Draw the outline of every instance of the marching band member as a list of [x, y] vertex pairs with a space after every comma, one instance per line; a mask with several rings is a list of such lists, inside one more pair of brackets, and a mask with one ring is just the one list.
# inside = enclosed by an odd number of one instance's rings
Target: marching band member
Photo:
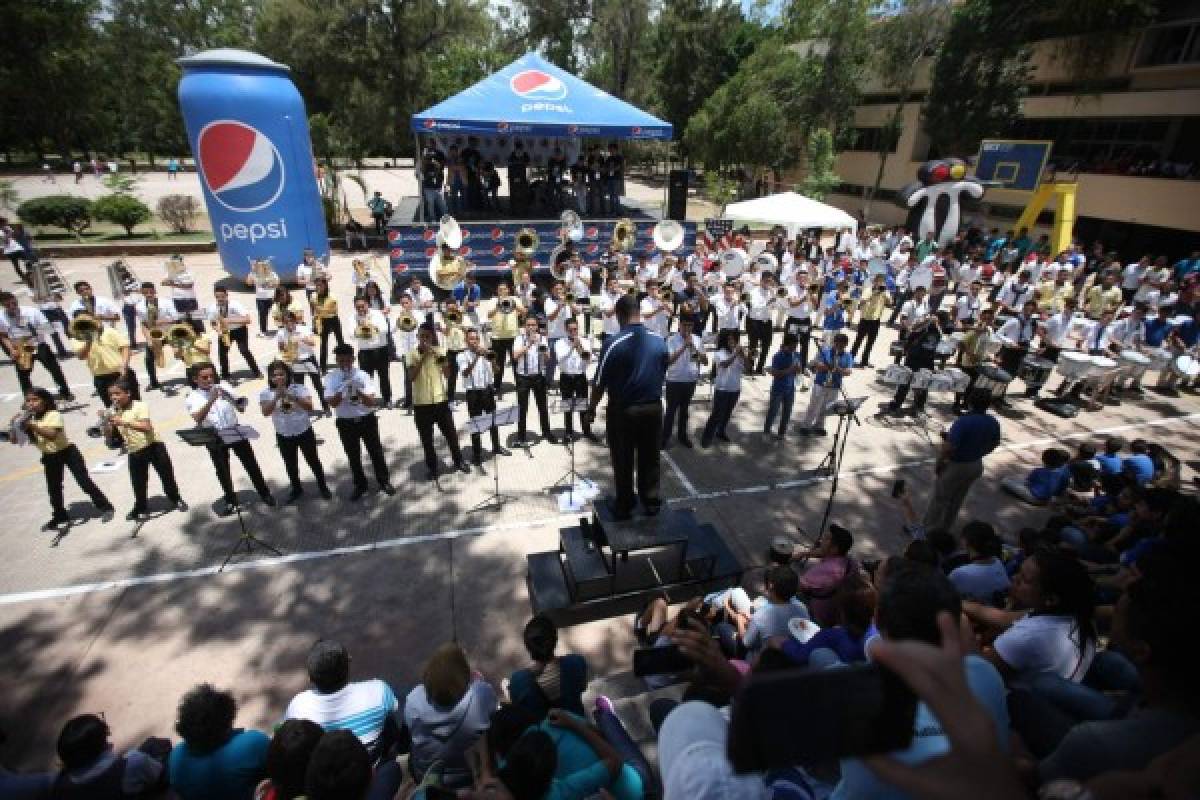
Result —
[[419, 276], [413, 275], [407, 288], [403, 290], [403, 295], [409, 297], [412, 301], [412, 308], [419, 321], [433, 322], [432, 318], [435, 308], [435, 300], [432, 292], [428, 287], [424, 287]]
[[181, 256], [176, 255], [171, 257], [171, 261], [178, 265], [173, 273], [169, 271], [169, 277], [161, 281], [163, 285], [171, 288], [171, 299], [176, 311], [180, 317], [187, 320], [197, 335], [204, 334], [204, 326], [202, 321], [193, 315], [199, 308], [194, 278], [186, 266]]
[[975, 325], [966, 334], [956, 352], [957, 364], [970, 379], [963, 391], [955, 394], [953, 410], [956, 415], [966, 414], [966, 399], [971, 396], [978, 378], [979, 370], [989, 359], [987, 351], [989, 342], [993, 334], [994, 312], [991, 308], [981, 311]]
[[363, 296], [354, 301], [356, 315], [353, 337], [357, 343], [359, 368], [373, 379], [378, 380], [381, 397], [381, 408], [390, 408], [392, 401], [392, 390], [390, 376], [390, 358], [388, 346], [389, 322], [382, 312], [369, 307], [368, 297]]
[[369, 281], [365, 287], [364, 296], [368, 303], [369, 308], [380, 312], [389, 323], [386, 337], [389, 359], [396, 359], [396, 350], [391, 325], [391, 305], [389, 301], [384, 295], [379, 285], [374, 281]]
[[736, 333], [740, 331], [742, 321], [746, 314], [746, 307], [738, 296], [735, 285], [730, 282], [725, 285], [721, 295], [712, 304], [715, 308], [717, 316], [717, 325], [718, 337], [723, 336], [731, 332]]
[[302, 262], [296, 267], [295, 274], [296, 283], [304, 289], [307, 301], [311, 304], [311, 299], [316, 290], [316, 278], [328, 275], [324, 264], [316, 258], [314, 251], [310, 248], [304, 248], [302, 256]]
[[739, 333], [735, 330], [718, 334], [719, 347], [715, 359], [716, 375], [714, 381], [714, 394], [712, 402], [712, 409], [701, 438], [701, 447], [707, 448], [711, 446], [714, 437], [725, 442], [730, 442], [725, 430], [740, 397], [742, 376], [748, 362], [748, 356], [745, 349], [738, 342]]
[[61, 304], [63, 299], [61, 293], [52, 291], [42, 298], [35, 295], [33, 299], [37, 309], [48, 321], [51, 327], [47, 334], [48, 340], [54, 345], [57, 357], [61, 359], [68, 358], [70, 354], [65, 345], [66, 331], [69, 321], [66, 313]]
[[[859, 366], [871, 368], [870, 357], [880, 329], [884, 309], [892, 305], [892, 298], [886, 287], [884, 274], [875, 274], [871, 281], [871, 286], [860, 302], [861, 315], [851, 352], [852, 357]], [[863, 345], [863, 352], [860, 361], [859, 356], [859, 347]]]
[[575, 316], [575, 310], [573, 305], [566, 302], [563, 282], [556, 282], [551, 287], [550, 296], [544, 301], [544, 310], [546, 318], [546, 329], [549, 351], [545, 364], [547, 380], [547, 386], [553, 385], [557, 366], [557, 345], [566, 335], [566, 322]]
[[465, 324], [476, 328], [480, 326], [479, 308], [482, 301], [482, 291], [473, 272], [469, 271], [464, 275], [464, 280], [455, 285], [451, 293], [453, 299], [463, 311]]
[[604, 274], [605, 289], [600, 298], [599, 307], [602, 320], [602, 332], [601, 341], [602, 349], [620, 330], [620, 325], [616, 315], [616, 303], [624, 293], [620, 289], [618, 277], [607, 277], [607, 270]]
[[[514, 287], [513, 293], [516, 298], [521, 304], [523, 308], [528, 309], [532, 308], [536, 288], [532, 281], [531, 270], [526, 270], [521, 272]], [[514, 262], [510, 261], [510, 265]]]
[[[185, 407], [195, 422], [201, 426], [219, 431], [237, 428], [239, 422], [236, 401], [231, 388], [218, 382], [216, 368], [211, 364], [203, 364], [193, 369], [194, 388], [185, 400]], [[232, 483], [229, 455], [230, 451], [236, 455], [263, 502], [269, 507], [277, 504], [263, 476], [250, 441], [242, 438], [229, 444], [223, 441], [205, 445], [224, 495], [225, 505], [218, 514], [226, 517], [240, 505]]]
[[592, 318], [591, 291], [592, 270], [583, 262], [579, 252], [572, 252], [570, 259], [570, 264], [566, 284], [567, 291], [574, 294], [578, 311], [582, 314], [584, 320], [581, 330], [583, 337], [590, 341], [592, 334], [591, 322]]
[[1055, 270], [1046, 272], [1045, 279], [1038, 285], [1037, 296], [1038, 309], [1045, 314], [1057, 314], [1062, 310], [1065, 300], [1074, 297], [1074, 287], [1068, 280], [1070, 276], [1069, 270]]
[[286, 363], [277, 360], [268, 365], [268, 385], [258, 394], [261, 413], [272, 420], [276, 434], [276, 443], [284, 463], [291, 487], [286, 503], [295, 502], [304, 492], [299, 476], [298, 453], [302, 454], [316, 480], [320, 495], [327, 500], [332, 498], [318, 450], [317, 440], [311, 424], [310, 415], [314, 408], [312, 392], [302, 383], [295, 382], [293, 372]]
[[[1030, 298], [1023, 304], [1018, 315], [1007, 320], [996, 334], [1003, 344], [997, 360], [1001, 368], [1016, 378], [1022, 362], [1029, 352], [1033, 338], [1038, 334], [1039, 322], [1036, 312], [1036, 302]], [[1026, 387], [1025, 397], [1035, 397], [1038, 390], [1034, 387]]]
[[[1132, 350], [1140, 352], [1145, 342], [1145, 318], [1147, 309], [1145, 305], [1135, 304], [1129, 315], [1113, 324], [1109, 347], [1112, 358], [1119, 358], [1122, 351]], [[1143, 389], [1140, 384], [1140, 376], [1132, 381], [1129, 386], [1123, 386], [1126, 377], [1122, 371], [1117, 380], [1117, 388], [1126, 389], [1138, 393], [1143, 393]]]
[[404, 388], [405, 397], [400, 407], [411, 411], [413, 404], [413, 394], [412, 377], [407, 360], [407, 355], [415, 350], [417, 346], [417, 328], [418, 316], [414, 313], [412, 297], [403, 293], [400, 297], [400, 311], [394, 331], [394, 340], [397, 356], [401, 362], [403, 372]]
[[519, 330], [519, 315], [526, 309], [511, 293], [508, 283], [501, 282], [497, 287], [497, 296], [488, 317], [490, 325], [490, 346], [496, 357], [495, 363], [491, 365], [494, 372], [494, 389], [498, 397], [502, 395], [501, 385], [506, 361], [513, 361], [515, 383], [515, 361], [513, 357], [514, 342]]
[[[832, 345], [833, 338], [846, 326], [846, 318], [848, 305], [851, 301], [839, 293], [833, 295], [830, 303], [825, 306], [822, 321], [823, 336], [822, 341], [823, 346], [828, 347]], [[844, 281], [839, 286], [846, 286]]]
[[833, 338], [829, 345], [821, 347], [817, 355], [808, 366], [815, 372], [811, 389], [810, 401], [800, 425], [799, 432], [805, 435], [827, 435], [823, 420], [828, 406], [838, 398], [845, 377], [851, 374], [855, 359], [847, 350], [849, 339], [845, 334], [837, 333]]
[[[111, 403], [107, 388], [124, 376], [130, 383], [132, 392], [135, 398], [139, 398], [136, 379], [129, 367], [131, 353], [128, 343], [121, 334], [111, 327], [103, 326], [98, 332], [80, 340], [73, 346], [77, 356], [86, 363], [92, 375], [96, 393], [106, 409]], [[87, 314], [84, 310], [75, 311], [76, 318]]]
[[[16, 296], [9, 292], [0, 292], [0, 306], [4, 306], [0, 318], [0, 343], [13, 360], [22, 394], [27, 395], [34, 390], [30, 377], [35, 361], [40, 363], [51, 375], [59, 390], [59, 399], [69, 402], [75, 399], [70, 391], [58, 360], [46, 341], [51, 327], [45, 316], [38, 310], [20, 306]], [[22, 348], [34, 348], [31, 355], [23, 357], [17, 351]], [[28, 368], [24, 366], [24, 358], [28, 358]]]
[[270, 314], [277, 329], [283, 329], [285, 316], [289, 312], [294, 313], [298, 322], [303, 322], [306, 316], [304, 306], [293, 298], [289, 289], [284, 286], [278, 286], [275, 290]]
[[796, 388], [796, 376], [802, 372], [803, 364], [796, 358], [797, 336], [785, 333], [780, 348], [773, 357], [768, 371], [773, 379], [769, 396], [769, 403], [763, 430], [764, 437], [769, 436], [777, 414], [780, 416], [779, 428], [775, 438], [780, 440], [784, 438], [791, 416]]
[[86, 281], [77, 281], [73, 286], [78, 296], [68, 307], [68, 314], [72, 320], [81, 312], [85, 312], [109, 327], [114, 326], [117, 320], [121, 319], [121, 313], [117, 306], [109, 299], [95, 294], [91, 285]]
[[338, 311], [337, 300], [330, 294], [327, 276], [322, 275], [314, 279], [314, 293], [309, 297], [312, 310], [313, 330], [320, 338], [320, 358], [319, 365], [322, 373], [326, 371], [328, 360], [328, 342], [331, 335], [336, 339], [337, 345], [345, 344]]
[[792, 333], [798, 337], [802, 363], [806, 363], [814, 313], [820, 302], [815, 302], [807, 284], [807, 272], [799, 269], [795, 275], [795, 282], [789, 287], [787, 300], [788, 314], [784, 329], [786, 333]]
[[1039, 356], [1053, 362], [1057, 361], [1058, 357], [1062, 350], [1067, 349], [1071, 346], [1069, 339], [1072, 326], [1077, 314], [1075, 297], [1068, 296], [1063, 299], [1061, 309], [1046, 319], [1042, 327], [1041, 348]]
[[[580, 336], [578, 318], [573, 316], [566, 323], [566, 336], [555, 344], [556, 353], [560, 371], [560, 398], [565, 402], [573, 400], [587, 400], [589, 391], [586, 370], [592, 359], [592, 355], [588, 342]], [[586, 415], [580, 411], [583, 436], [593, 443], [600, 443], [599, 438], [594, 435]], [[572, 412], [564, 412], [566, 438], [571, 441], [575, 440], [572, 421]]]
[[390, 482], [390, 472], [380, 439], [378, 421], [375, 411], [378, 402], [373, 381], [366, 373], [354, 367], [354, 349], [349, 345], [342, 344], [334, 348], [336, 368], [325, 375], [323, 393], [324, 400], [334, 409], [336, 427], [353, 476], [354, 488], [349, 500], [357, 501], [367, 493], [367, 479], [362, 463], [361, 449], [365, 448], [371, 461], [380, 491], [390, 496], [396, 491]]
[[277, 330], [275, 338], [280, 358], [292, 371], [302, 384], [305, 375], [309, 376], [320, 398], [324, 413], [329, 414], [330, 405], [325, 401], [324, 388], [322, 383], [314, 349], [316, 341], [307, 325], [303, 325], [295, 312], [289, 311], [284, 314], [282, 326]]
[[190, 343], [182, 342], [175, 344], [176, 358], [184, 363], [188, 369], [189, 379], [193, 368], [202, 364], [212, 364], [211, 352], [212, 344], [208, 333], [193, 337]]
[[[462, 377], [469, 417], [474, 418], [496, 410], [493, 368], [497, 355], [495, 351], [484, 351], [478, 330], [468, 329], [466, 333], [466, 349], [457, 356], [456, 366]], [[473, 454], [473, 463], [478, 467], [482, 467], [481, 435], [473, 431], [471, 435]], [[494, 426], [489, 430], [493, 452], [507, 457], [512, 453], [500, 444], [498, 428]]]
[[[445, 354], [449, 363], [454, 366], [457, 362], [457, 357], [465, 348], [465, 335], [462, 320], [465, 318], [457, 302], [452, 299], [447, 302], [442, 315], [442, 322], [438, 330], [444, 338], [445, 344]], [[455, 399], [457, 384], [457, 369], [450, 369], [447, 376], [447, 397], [450, 409], [455, 410], [458, 405]], [[460, 320], [455, 322], [452, 318], [456, 313]]]
[[252, 369], [252, 378], [256, 379], [264, 377], [249, 347], [249, 327], [251, 319], [245, 308], [235, 300], [230, 301], [226, 287], [216, 286], [213, 291], [215, 302], [206, 309], [206, 316], [217, 338], [221, 380], [226, 381], [231, 380], [229, 361], [229, 352], [232, 345], [236, 345], [245, 362]]
[[[770, 314], [776, 301], [774, 276], [769, 272], [765, 272], [754, 286], [749, 288], [750, 301], [747, 314], [746, 325], [750, 347], [758, 353], [757, 363], [748, 365], [749, 375], [763, 375], [769, 351], [773, 338], [773, 326]], [[758, 262], [751, 262], [756, 268]]]
[[701, 330], [708, 316], [710, 308], [708, 297], [701, 286], [699, 277], [694, 273], [687, 273], [685, 279], [685, 286], [676, 296], [679, 319], [690, 318], [693, 324], [693, 332]]
[[678, 332], [667, 339], [668, 361], [665, 390], [666, 408], [663, 419], [661, 449], [669, 448], [672, 429], [678, 414], [677, 437], [682, 446], [692, 448], [693, 444], [688, 435], [689, 406], [694, 394], [700, 375], [700, 369], [709, 363], [700, 337], [692, 332], [696, 329], [696, 316], [680, 315]]
[[543, 438], [552, 444], [558, 444], [558, 439], [551, 431], [548, 412], [545, 364], [549, 354], [549, 347], [539, 331], [537, 319], [531, 315], [525, 320], [525, 330], [515, 338], [513, 355], [516, 366], [516, 382], [518, 398], [518, 426], [517, 441], [523, 444], [527, 442], [526, 421], [531, 392], [537, 405]]
[[[914, 374], [921, 369], [932, 370], [937, 354], [937, 346], [941, 337], [939, 322], [935, 315], [928, 314], [913, 324], [904, 341], [904, 363]], [[893, 400], [883, 407], [886, 413], [898, 413], [902, 407], [910, 387], [911, 380], [898, 386]], [[927, 388], [918, 388], [913, 390], [914, 396], [914, 413], [923, 413], [928, 393]]]
[[968, 291], [960, 295], [955, 303], [954, 312], [955, 329], [965, 331], [974, 328], [983, 307], [983, 299], [982, 295], [983, 285], [981, 281], [976, 280], [971, 283]]
[[669, 330], [671, 315], [671, 309], [669, 304], [663, 302], [660, 295], [660, 286], [657, 279], [650, 279], [646, 284], [646, 296], [641, 300], [640, 309], [644, 325], [648, 332], [666, 338]]
[[1105, 312], [1116, 313], [1123, 303], [1123, 296], [1119, 286], [1117, 286], [1115, 273], [1109, 271], [1102, 274], [1100, 285], [1093, 285], [1087, 292], [1085, 296], [1084, 310], [1089, 319], [1099, 320]]
[[144, 354], [144, 365], [149, 381], [147, 390], [162, 390], [158, 380], [155, 348], [150, 344], [156, 337], [160, 343], [156, 347], [165, 347], [165, 329], [181, 318], [170, 298], [158, 298], [156, 286], [148, 281], [141, 284], [141, 292], [142, 298], [135, 307], [135, 314], [144, 340], [147, 344]]
[[134, 399], [127, 384], [122, 380], [109, 387], [112, 414], [106, 421], [124, 441], [128, 457], [128, 467], [135, 500], [133, 509], [125, 516], [127, 520], [134, 521], [147, 513], [147, 495], [149, 471], [152, 466], [173, 509], [183, 512], [188, 510], [187, 504], [183, 501], [176, 481], [172, 462], [166, 447], [155, 430], [145, 402]]
[[271, 308], [279, 282], [278, 276], [268, 268], [260, 271], [252, 268], [245, 279], [246, 286], [254, 286], [255, 300], [260, 329], [259, 336], [265, 338], [269, 335], [268, 324], [271, 314]]
[[464, 460], [459, 446], [457, 432], [448, 403], [447, 386], [447, 376], [455, 367], [450, 362], [442, 348], [436, 346], [434, 327], [430, 324], [424, 324], [417, 329], [418, 343], [417, 348], [406, 356], [413, 382], [414, 410], [414, 419], [423, 448], [428, 480], [437, 480], [439, 461], [434, 445], [433, 432], [435, 426], [440, 430], [448, 445], [455, 467], [464, 474], [470, 471]]
[[[904, 303], [899, 312], [898, 327], [899, 327], [898, 342], [902, 344], [916, 327], [920, 325], [930, 317], [931, 310], [926, 300], [926, 291], [924, 287], [918, 287], [912, 291], [911, 298]], [[900, 363], [904, 353], [896, 355], [895, 363]]]
[[1035, 299], [1035, 288], [1030, 280], [1031, 276], [1029, 270], [1021, 269], [1017, 275], [1003, 286], [997, 295], [995, 303], [998, 316], [1018, 315], [1027, 303]]
[[353, 290], [353, 295], [354, 299], [364, 295], [366, 288], [366, 284], [372, 280], [370, 269], [365, 260], [361, 258], [353, 258], [351, 264], [351, 283]]
[[66, 436], [63, 419], [50, 392], [44, 389], [35, 388], [25, 394], [23, 412], [15, 417], [12, 424], [25, 433], [40, 452], [52, 513], [51, 520], [41, 527], [46, 532], [71, 521], [64, 502], [63, 485], [64, 469], [69, 470], [76, 483], [108, 521], [115, 510], [103, 493], [90, 478], [85, 460], [76, 446]]

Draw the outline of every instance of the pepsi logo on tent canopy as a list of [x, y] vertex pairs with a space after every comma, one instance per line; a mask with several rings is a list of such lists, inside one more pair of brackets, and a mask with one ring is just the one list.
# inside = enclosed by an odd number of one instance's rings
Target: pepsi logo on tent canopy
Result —
[[513, 92], [520, 97], [533, 100], [560, 100], [566, 97], [568, 92], [566, 84], [558, 78], [540, 70], [534, 69], [527, 69], [514, 74], [510, 79], [510, 86]]
[[235, 120], [216, 120], [200, 130], [196, 150], [198, 166], [207, 187], [216, 201], [229, 210], [240, 212], [254, 212], [271, 205], [282, 193], [285, 182], [285, 172], [282, 158], [278, 149], [268, 137], [256, 128]]

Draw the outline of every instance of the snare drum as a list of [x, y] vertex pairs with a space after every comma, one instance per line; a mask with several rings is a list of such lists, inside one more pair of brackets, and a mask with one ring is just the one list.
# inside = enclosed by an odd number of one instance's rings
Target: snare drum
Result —
[[936, 354], [948, 358], [954, 354], [958, 346], [958, 342], [952, 337], [941, 338], [936, 347]]
[[1144, 374], [1150, 367], [1152, 363], [1151, 359], [1139, 352], [1132, 350], [1125, 350], [1120, 353], [1119, 358], [1120, 366], [1126, 377], [1130, 378], [1135, 383], [1139, 383]]
[[892, 364], [887, 367], [883, 375], [883, 383], [896, 386], [907, 385], [912, 381], [912, 370], [904, 365], [896, 364]]
[[1186, 355], [1182, 355], [1174, 359], [1171, 365], [1171, 372], [1177, 377], [1182, 380], [1190, 380], [1196, 378], [1200, 373], [1200, 361], [1191, 356]]
[[1047, 383], [1054, 369], [1054, 363], [1036, 356], [1029, 355], [1025, 358], [1019, 368], [1018, 375], [1029, 388], [1040, 388]]
[[934, 373], [930, 369], [921, 368], [912, 376], [911, 388], [916, 389], [929, 389], [931, 385], [931, 381]]
[[1007, 372], [996, 367], [984, 366], [979, 369], [975, 385], [975, 389], [988, 391], [995, 396], [1001, 394], [1012, 380], [1012, 376]]
[[934, 372], [930, 379], [928, 389], [931, 392], [955, 392], [962, 391], [956, 388], [956, 380], [955, 375], [948, 370]]
[[1150, 360], [1150, 369], [1154, 370], [1161, 373], [1170, 369], [1170, 366], [1175, 358], [1174, 354], [1167, 348], [1163, 347], [1152, 350], [1148, 353]]
[[1091, 369], [1091, 357], [1085, 353], [1074, 351], [1064, 351], [1059, 354], [1056, 366], [1058, 371], [1066, 381], [1071, 382], [1083, 379]]
[[1090, 364], [1087, 377], [1092, 380], [1109, 378], [1115, 374], [1119, 367], [1118, 361], [1104, 356], [1090, 356], [1089, 359]]

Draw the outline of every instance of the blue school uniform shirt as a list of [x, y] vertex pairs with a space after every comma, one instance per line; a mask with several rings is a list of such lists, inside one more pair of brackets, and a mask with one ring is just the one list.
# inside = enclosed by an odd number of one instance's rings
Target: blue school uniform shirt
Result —
[[[795, 373], [789, 373], [783, 376], [773, 376], [770, 392], [774, 394], [790, 394], [795, 392]], [[775, 370], [784, 370], [794, 365], [797, 357], [796, 353], [779, 350], [772, 356], [771, 368]]]
[[1069, 485], [1069, 471], [1065, 466], [1057, 468], [1038, 467], [1032, 470], [1026, 480], [1027, 487], [1036, 498], [1044, 502], [1059, 496], [1066, 491]]
[[1101, 468], [1102, 473], [1108, 475], [1119, 475], [1122, 470], [1122, 457], [1118, 454], [1099, 453], [1095, 457]]
[[1170, 321], [1158, 317], [1145, 321], [1144, 326], [1144, 339], [1147, 346], [1153, 347], [1157, 347], [1161, 346], [1168, 336], [1173, 326]]
[[844, 310], [840, 305], [836, 305], [826, 311], [823, 318], [823, 329], [827, 331], [841, 331], [845, 326], [845, 315]]
[[[840, 357], [835, 358], [833, 348], [821, 348], [819, 360], [832, 367], [843, 368], [853, 368], [853, 358], [848, 352], [843, 352]], [[836, 388], [841, 388], [843, 375], [829, 371], [816, 371], [814, 375], [814, 383], [819, 386], [823, 386], [832, 379], [831, 387]]]
[[1124, 459], [1122, 465], [1122, 470], [1130, 474], [1139, 486], [1144, 485], [1154, 478], [1154, 467], [1153, 460], [1146, 454], [1135, 453]]

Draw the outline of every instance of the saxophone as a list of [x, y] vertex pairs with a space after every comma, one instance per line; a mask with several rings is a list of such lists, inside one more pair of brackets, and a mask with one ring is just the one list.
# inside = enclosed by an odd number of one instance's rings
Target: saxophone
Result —
[[228, 350], [231, 346], [231, 332], [227, 318], [228, 306], [223, 305], [218, 307], [218, 313], [216, 323], [216, 327], [219, 334], [222, 346]]
[[153, 355], [155, 365], [160, 369], [166, 367], [166, 354], [164, 348], [165, 332], [158, 328], [158, 303], [147, 303], [146, 318], [146, 324], [149, 340], [148, 344]]
[[290, 333], [287, 334], [281, 353], [281, 360], [288, 365], [293, 365], [298, 357], [298, 344]]
[[32, 370], [33, 362], [38, 350], [36, 337], [24, 337], [14, 342], [14, 352], [13, 357], [15, 365], [20, 371], [27, 372]]

